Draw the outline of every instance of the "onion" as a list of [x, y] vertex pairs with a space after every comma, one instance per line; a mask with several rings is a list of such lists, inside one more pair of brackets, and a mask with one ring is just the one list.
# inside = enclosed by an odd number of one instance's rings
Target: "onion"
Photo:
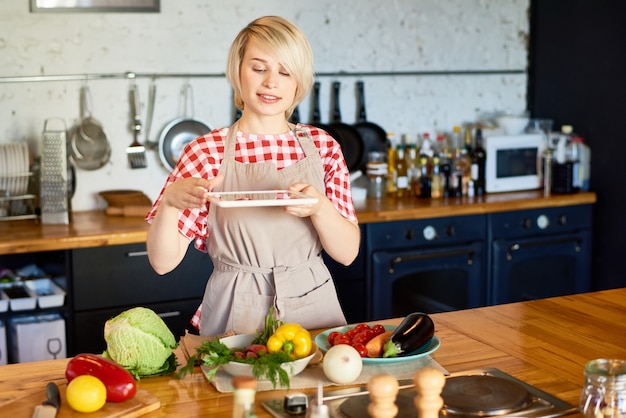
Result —
[[359, 376], [362, 370], [363, 363], [360, 355], [356, 349], [349, 345], [345, 344], [340, 344], [330, 348], [323, 357], [323, 370], [326, 377], [334, 383], [339, 384], [348, 384], [354, 382]]

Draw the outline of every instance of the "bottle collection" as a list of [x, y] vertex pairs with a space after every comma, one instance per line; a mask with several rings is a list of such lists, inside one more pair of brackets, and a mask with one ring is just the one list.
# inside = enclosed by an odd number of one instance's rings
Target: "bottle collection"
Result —
[[486, 155], [482, 143], [483, 137], [481, 126], [467, 126], [463, 134], [460, 126], [455, 126], [450, 134], [439, 134], [433, 139], [427, 131], [414, 137], [405, 133], [399, 140], [394, 133], [388, 133], [386, 159], [384, 153], [374, 152], [369, 154], [366, 172], [369, 181], [368, 194], [369, 198], [394, 197], [402, 199], [415, 197], [438, 199], [450, 197], [479, 196], [485, 194], [485, 169]]

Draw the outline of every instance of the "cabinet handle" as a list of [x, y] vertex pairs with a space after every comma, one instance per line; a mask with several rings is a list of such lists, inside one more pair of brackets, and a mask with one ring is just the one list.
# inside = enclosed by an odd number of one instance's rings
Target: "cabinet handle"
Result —
[[444, 251], [436, 253], [424, 254], [416, 254], [402, 257], [402, 256], [395, 257], [390, 261], [389, 270], [388, 270], [390, 274], [395, 274], [395, 265], [404, 262], [412, 261], [425, 260], [439, 258], [455, 257], [462, 256], [466, 255], [468, 257], [467, 262], [468, 265], [473, 265], [473, 258], [475, 254], [473, 250], [454, 250], [450, 251]]
[[575, 252], [582, 252], [582, 239], [560, 238], [562, 239], [557, 239], [538, 241], [527, 243], [522, 244], [516, 243], [511, 245], [506, 255], [506, 259], [510, 262], [513, 258], [514, 252], [519, 251], [525, 248], [541, 247], [564, 244], [573, 243]]
[[126, 256], [129, 257], [141, 257], [149, 255], [147, 251], [133, 251], [135, 252], [130, 252], [126, 253]]
[[169, 318], [174, 317], [181, 316], [181, 312], [179, 311], [171, 311], [169, 312], [157, 313], [158, 316], [162, 318]]

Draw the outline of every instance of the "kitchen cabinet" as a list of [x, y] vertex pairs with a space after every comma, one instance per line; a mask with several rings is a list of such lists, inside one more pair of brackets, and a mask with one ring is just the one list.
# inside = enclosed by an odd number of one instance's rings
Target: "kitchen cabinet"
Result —
[[[586, 292], [591, 289], [591, 242], [592, 204], [584, 204], [550, 208], [530, 209], [466, 216], [454, 216], [362, 224], [362, 245], [360, 257], [350, 267], [330, 266], [339, 290], [339, 296], [349, 321], [375, 320], [395, 316], [402, 316], [415, 311], [434, 313]], [[367, 297], [357, 304], [356, 298], [362, 295], [363, 288]], [[342, 283], [350, 282], [350, 289], [342, 289]]]
[[106, 320], [127, 309], [137, 306], [143, 306], [154, 310], [164, 321], [177, 338], [185, 334], [185, 329], [193, 330], [189, 322], [201, 302], [207, 281], [213, 267], [208, 255], [190, 246], [181, 264], [171, 272], [161, 276], [154, 272], [148, 261], [145, 243], [133, 244], [76, 249], [71, 251], [72, 288], [71, 293], [74, 309], [74, 325], [71, 337], [73, 352], [102, 352], [105, 347], [102, 331]]

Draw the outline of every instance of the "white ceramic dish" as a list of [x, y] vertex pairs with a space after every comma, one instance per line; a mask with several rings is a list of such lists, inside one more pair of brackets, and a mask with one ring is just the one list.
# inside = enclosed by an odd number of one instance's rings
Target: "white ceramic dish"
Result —
[[298, 192], [290, 192], [286, 190], [265, 190], [261, 191], [218, 192], [213, 192], [209, 193], [209, 200], [213, 203], [220, 207], [229, 208], [275, 206], [305, 205], [317, 203], [318, 199], [310, 197]]
[[[283, 364], [281, 366], [287, 373], [290, 378], [297, 375], [303, 371], [316, 354], [317, 350], [315, 346], [313, 352], [307, 357]], [[256, 336], [255, 334], [240, 334], [220, 339], [220, 341], [231, 349], [247, 347], [253, 341]], [[231, 376], [254, 376], [252, 372], [252, 365], [246, 363], [230, 362], [221, 366], [221, 368]], [[268, 379], [259, 379], [263, 381]]]

